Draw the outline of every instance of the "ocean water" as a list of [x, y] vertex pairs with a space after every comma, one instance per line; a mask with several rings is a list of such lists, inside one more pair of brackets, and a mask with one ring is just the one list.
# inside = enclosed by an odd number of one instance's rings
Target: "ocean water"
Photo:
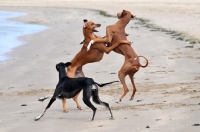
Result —
[[28, 34], [35, 33], [35, 32], [39, 32], [48, 28], [48, 27], [40, 25], [33, 24], [29, 24], [15, 21], [8, 20], [6, 19], [16, 17], [28, 15], [25, 13], [14, 12], [0, 11], [0, 62], [7, 60], [8, 58], [5, 54], [8, 52], [12, 51], [12, 49], [18, 46], [23, 44], [24, 42], [18, 40], [18, 37], [21, 36]]

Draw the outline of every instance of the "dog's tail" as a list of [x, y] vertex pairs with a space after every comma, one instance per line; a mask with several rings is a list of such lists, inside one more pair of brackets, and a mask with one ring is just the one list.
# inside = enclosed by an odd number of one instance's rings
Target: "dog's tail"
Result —
[[146, 57], [142, 56], [138, 56], [138, 58], [141, 57], [145, 59], [146, 61], [146, 65], [144, 65], [144, 66], [140, 64], [140, 67], [144, 68], [148, 66], [148, 59]]
[[110, 82], [101, 84], [99, 84], [95, 82], [94, 83], [100, 87], [102, 87], [106, 85], [111, 84], [116, 82], [120, 82], [118, 81], [114, 81]]

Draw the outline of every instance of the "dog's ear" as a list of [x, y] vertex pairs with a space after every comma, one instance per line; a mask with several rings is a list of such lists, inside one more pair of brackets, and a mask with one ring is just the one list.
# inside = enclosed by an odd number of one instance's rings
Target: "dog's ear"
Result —
[[83, 20], [84, 22], [83, 28], [86, 28], [87, 26], [86, 22], [89, 20], [85, 19]]
[[85, 22], [83, 25], [83, 28], [86, 28], [87, 26], [87, 24]]
[[56, 70], [59, 71], [59, 64], [56, 64]]
[[71, 65], [73, 63], [69, 62], [66, 62], [65, 65], [67, 67]]
[[131, 14], [131, 18], [137, 17]]
[[88, 20], [86, 19], [85, 19], [83, 20], [85, 24]]
[[121, 19], [122, 18], [127, 14], [125, 10], [121, 11], [123, 12], [117, 14], [118, 19]]
[[124, 9], [121, 14], [121, 18], [125, 16], [127, 13]]

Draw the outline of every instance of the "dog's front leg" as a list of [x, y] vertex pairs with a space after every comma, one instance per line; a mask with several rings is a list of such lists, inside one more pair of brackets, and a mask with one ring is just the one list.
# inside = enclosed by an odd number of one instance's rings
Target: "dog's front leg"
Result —
[[111, 31], [109, 26], [108, 28], [107, 26], [106, 32], [106, 36], [102, 38], [97, 38], [90, 41], [87, 47], [87, 51], [89, 51], [92, 44], [100, 42], [105, 43], [110, 43], [112, 39], [113, 35], [112, 29]]
[[104, 46], [104, 51], [107, 55], [108, 54], [119, 45], [122, 44], [129, 44], [129, 45], [133, 42], [131, 42], [127, 40], [121, 40], [117, 42], [112, 45], [113, 46], [108, 47]]
[[50, 108], [50, 107], [52, 104], [56, 99], [56, 98], [57, 97], [53, 96], [45, 109], [43, 113], [35, 118], [35, 121], [37, 121], [42, 117], [43, 117], [47, 109]]
[[87, 51], [89, 51], [91, 46], [94, 42], [94, 40], [91, 40], [88, 45], [87, 47]]
[[101, 43], [107, 43], [112, 41], [110, 40], [106, 37], [104, 38], [98, 38], [90, 41], [87, 47], [87, 51], [89, 51], [92, 44], [96, 43], [100, 42], [99, 43], [103, 42]]

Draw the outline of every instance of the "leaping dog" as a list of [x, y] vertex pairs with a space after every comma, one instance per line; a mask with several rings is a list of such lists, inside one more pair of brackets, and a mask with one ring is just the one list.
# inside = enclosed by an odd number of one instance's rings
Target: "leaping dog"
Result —
[[115, 81], [103, 84], [99, 84], [95, 82], [94, 81], [92, 78], [81, 77], [79, 78], [70, 78], [67, 76], [65, 68], [71, 65], [71, 62], [64, 63], [62, 62], [56, 65], [56, 68], [59, 73], [59, 81], [57, 85], [54, 93], [50, 101], [42, 114], [35, 118], [35, 121], [39, 120], [45, 113], [46, 111], [52, 104], [56, 99], [57, 97], [62, 98], [72, 98], [75, 96], [83, 89], [83, 101], [87, 106], [93, 110], [93, 115], [90, 121], [93, 121], [96, 112], [96, 108], [94, 107], [90, 101], [90, 97], [92, 96], [93, 102], [99, 105], [102, 105], [106, 107], [109, 111], [111, 116], [110, 118], [112, 119], [113, 117], [111, 110], [108, 103], [104, 102], [103, 102], [99, 99], [98, 90], [98, 86], [102, 87], [108, 84], [110, 84], [119, 81]]
[[[117, 103], [122, 100], [122, 99], [129, 91], [127, 86], [125, 82], [125, 76], [129, 75], [133, 88], [133, 92], [130, 99], [131, 100], [133, 99], [136, 91], [136, 88], [134, 83], [134, 79], [133, 77], [136, 72], [141, 68], [139, 67], [144, 67], [148, 66], [148, 60], [143, 56], [138, 56], [135, 52], [131, 45], [123, 44], [120, 45], [114, 49], [114, 51], [120, 54], [124, 55], [125, 59], [124, 63], [122, 67], [118, 73], [118, 76], [123, 86], [124, 90], [124, 92], [120, 98], [116, 101]], [[89, 42], [87, 49], [90, 50], [90, 46], [94, 43], [107, 43], [108, 47], [121, 40], [126, 40], [126, 36], [125, 29], [126, 26], [132, 18], [136, 17], [135, 16], [131, 14], [131, 12], [124, 10], [122, 12], [117, 14], [117, 15], [119, 19], [115, 24], [107, 26], [106, 29], [106, 37], [102, 38], [95, 38]], [[144, 65], [144, 66], [140, 64], [139, 57], [143, 57], [146, 61], [146, 65]]]
[[[121, 40], [115, 43], [113, 43], [113, 45], [109, 47], [106, 46], [105, 43], [97, 43], [92, 45], [90, 51], [87, 52], [87, 47], [90, 41], [96, 38], [101, 38], [101, 37], [94, 34], [94, 32], [98, 32], [97, 28], [101, 26], [101, 24], [97, 24], [91, 21], [84, 19], [83, 22], [83, 30], [84, 40], [81, 42], [83, 45], [81, 49], [71, 61], [72, 65], [70, 65], [67, 69], [67, 75], [72, 78], [79, 77], [85, 77], [84, 72], [83, 74], [82, 67], [86, 64], [90, 63], [99, 62], [103, 57], [104, 53], [109, 53], [115, 48], [119, 45], [123, 43], [128, 45], [132, 43], [131, 42], [127, 40]], [[74, 97], [73, 98], [77, 105], [77, 108], [81, 109], [81, 107], [78, 101], [78, 97], [79, 93]], [[63, 112], [67, 112], [66, 101], [65, 97], [62, 102], [63, 106]]]

